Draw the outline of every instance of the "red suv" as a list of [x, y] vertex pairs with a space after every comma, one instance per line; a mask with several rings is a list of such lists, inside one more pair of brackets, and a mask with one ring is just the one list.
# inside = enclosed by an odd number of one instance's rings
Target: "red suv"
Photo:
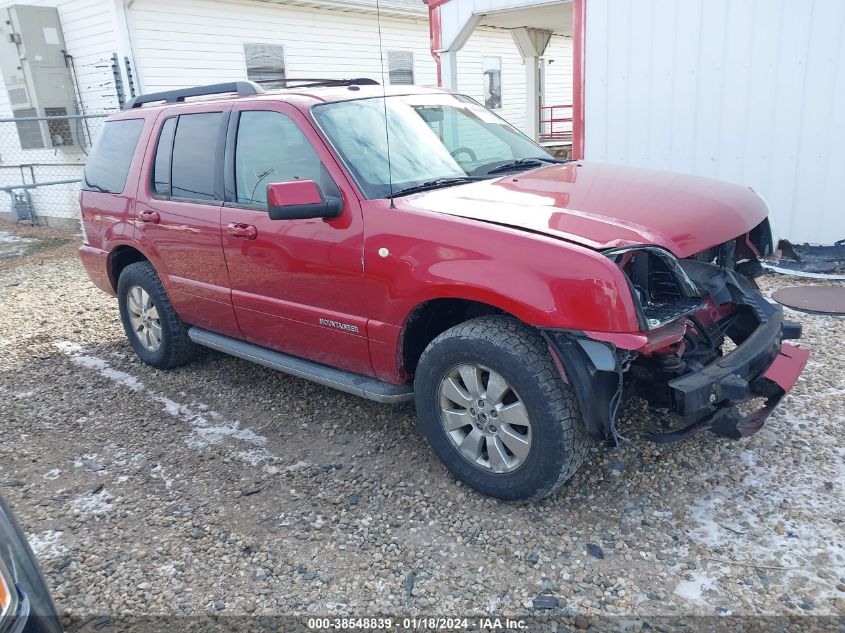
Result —
[[[460, 480], [485, 494], [515, 502], [541, 498], [555, 491], [583, 462], [591, 440], [618, 442], [617, 413], [623, 401], [634, 394], [677, 415], [677, 428], [649, 433], [653, 441], [675, 441], [705, 430], [736, 438], [753, 433], [802, 372], [808, 352], [782, 343], [802, 332], [758, 293], [753, 279], [761, 270], [758, 260], [774, 251], [765, 200], [752, 189], [690, 176], [555, 158], [489, 110], [468, 97], [433, 89], [382, 87], [369, 80], [304, 80], [274, 92], [243, 82], [143, 95], [109, 118], [87, 163], [81, 201], [85, 237], [81, 258], [95, 285], [118, 297], [121, 318], [132, 347], [143, 361], [163, 370], [188, 362], [199, 344], [383, 403], [416, 399], [419, 426], [437, 455]], [[762, 396], [763, 407], [743, 417], [735, 405]]]

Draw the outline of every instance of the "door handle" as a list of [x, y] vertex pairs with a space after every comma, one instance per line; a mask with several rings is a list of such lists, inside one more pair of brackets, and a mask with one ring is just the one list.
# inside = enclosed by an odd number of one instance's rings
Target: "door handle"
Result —
[[150, 210], [144, 210], [140, 211], [138, 215], [141, 222], [150, 223], [156, 223], [156, 224], [160, 222], [160, 216], [158, 212]]
[[255, 240], [257, 237], [257, 229], [255, 226], [241, 223], [231, 223], [226, 226], [226, 231], [229, 236], [240, 239]]

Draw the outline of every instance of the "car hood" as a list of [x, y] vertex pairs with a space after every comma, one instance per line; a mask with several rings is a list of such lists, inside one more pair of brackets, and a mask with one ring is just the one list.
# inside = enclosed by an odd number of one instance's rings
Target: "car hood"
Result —
[[445, 188], [395, 199], [396, 205], [403, 208], [441, 213], [509, 226], [556, 237], [596, 249], [645, 244], [663, 247], [678, 257], [687, 257], [743, 234], [762, 222], [768, 211], [765, 202], [750, 188], [690, 175], [580, 161], [546, 166], [494, 179]]

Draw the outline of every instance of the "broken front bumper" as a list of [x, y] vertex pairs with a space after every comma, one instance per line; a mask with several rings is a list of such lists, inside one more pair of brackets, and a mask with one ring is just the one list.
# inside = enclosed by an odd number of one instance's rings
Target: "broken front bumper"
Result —
[[[753, 434], [763, 426], [765, 420], [795, 383], [806, 365], [809, 355], [809, 351], [787, 344], [781, 345], [781, 324], [777, 323], [776, 338], [766, 339], [775, 327], [762, 328], [735, 350], [700, 371], [675, 379], [669, 383], [685, 412], [684, 420], [695, 420], [682, 429], [668, 432], [647, 434], [647, 438], [662, 443], [679, 441], [696, 433], [709, 430], [735, 439]], [[758, 397], [766, 397], [763, 407], [742, 417], [737, 412], [736, 405]]]
[[[796, 339], [801, 337], [801, 325], [784, 320], [782, 308], [769, 303], [744, 280], [730, 276], [720, 280], [730, 292], [732, 302], [742, 305], [755, 314], [760, 323], [735, 349], [698, 370], [668, 381], [675, 400], [674, 409], [687, 424], [684, 428], [668, 432], [648, 434], [648, 439], [659, 442], [674, 442], [699, 432], [709, 430], [735, 439], [753, 434], [763, 426], [765, 420], [795, 383], [806, 365], [810, 353], [805, 350], [782, 342], [787, 339]], [[763, 407], [744, 416], [739, 415], [736, 405], [761, 397], [766, 399]]]
[[[565, 379], [573, 388], [578, 399], [588, 433], [600, 442], [613, 440], [613, 402], [622, 388], [624, 371], [627, 386], [658, 408], [666, 408], [679, 420], [681, 428], [645, 434], [645, 438], [658, 442], [675, 442], [705, 430], [738, 439], [758, 431], [767, 417], [795, 383], [806, 365], [809, 354], [806, 350], [783, 344], [784, 340], [801, 338], [801, 325], [783, 320], [782, 308], [768, 302], [748, 280], [734, 272], [706, 263], [685, 261], [682, 265], [703, 299], [715, 306], [731, 306], [713, 326], [718, 341], [725, 335], [737, 343], [736, 348], [705, 365], [681, 358], [667, 370], [656, 363], [625, 367], [634, 355], [634, 364], [656, 358], [657, 352], [680, 340], [689, 325], [686, 319], [653, 336], [571, 331], [544, 330], [551, 351]], [[736, 406], [756, 398], [766, 398], [763, 407], [743, 417]]]

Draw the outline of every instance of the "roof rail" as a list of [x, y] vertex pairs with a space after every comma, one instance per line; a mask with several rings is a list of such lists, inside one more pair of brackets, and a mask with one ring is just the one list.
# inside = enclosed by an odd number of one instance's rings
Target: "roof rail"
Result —
[[333, 86], [373, 85], [379, 85], [378, 81], [368, 78], [333, 79], [331, 78], [286, 78], [282, 79], [271, 80], [274, 83], [285, 83], [285, 88], [294, 87], [289, 84], [296, 84], [295, 87], [306, 88], [310, 87]]
[[236, 81], [231, 82], [145, 94], [133, 98], [124, 104], [123, 109], [127, 110], [140, 107], [145, 104], [162, 101], [169, 103], [176, 103], [183, 102], [186, 98], [219, 94], [231, 93], [235, 92], [239, 97], [252, 96], [266, 92], [259, 84], [251, 81]]

